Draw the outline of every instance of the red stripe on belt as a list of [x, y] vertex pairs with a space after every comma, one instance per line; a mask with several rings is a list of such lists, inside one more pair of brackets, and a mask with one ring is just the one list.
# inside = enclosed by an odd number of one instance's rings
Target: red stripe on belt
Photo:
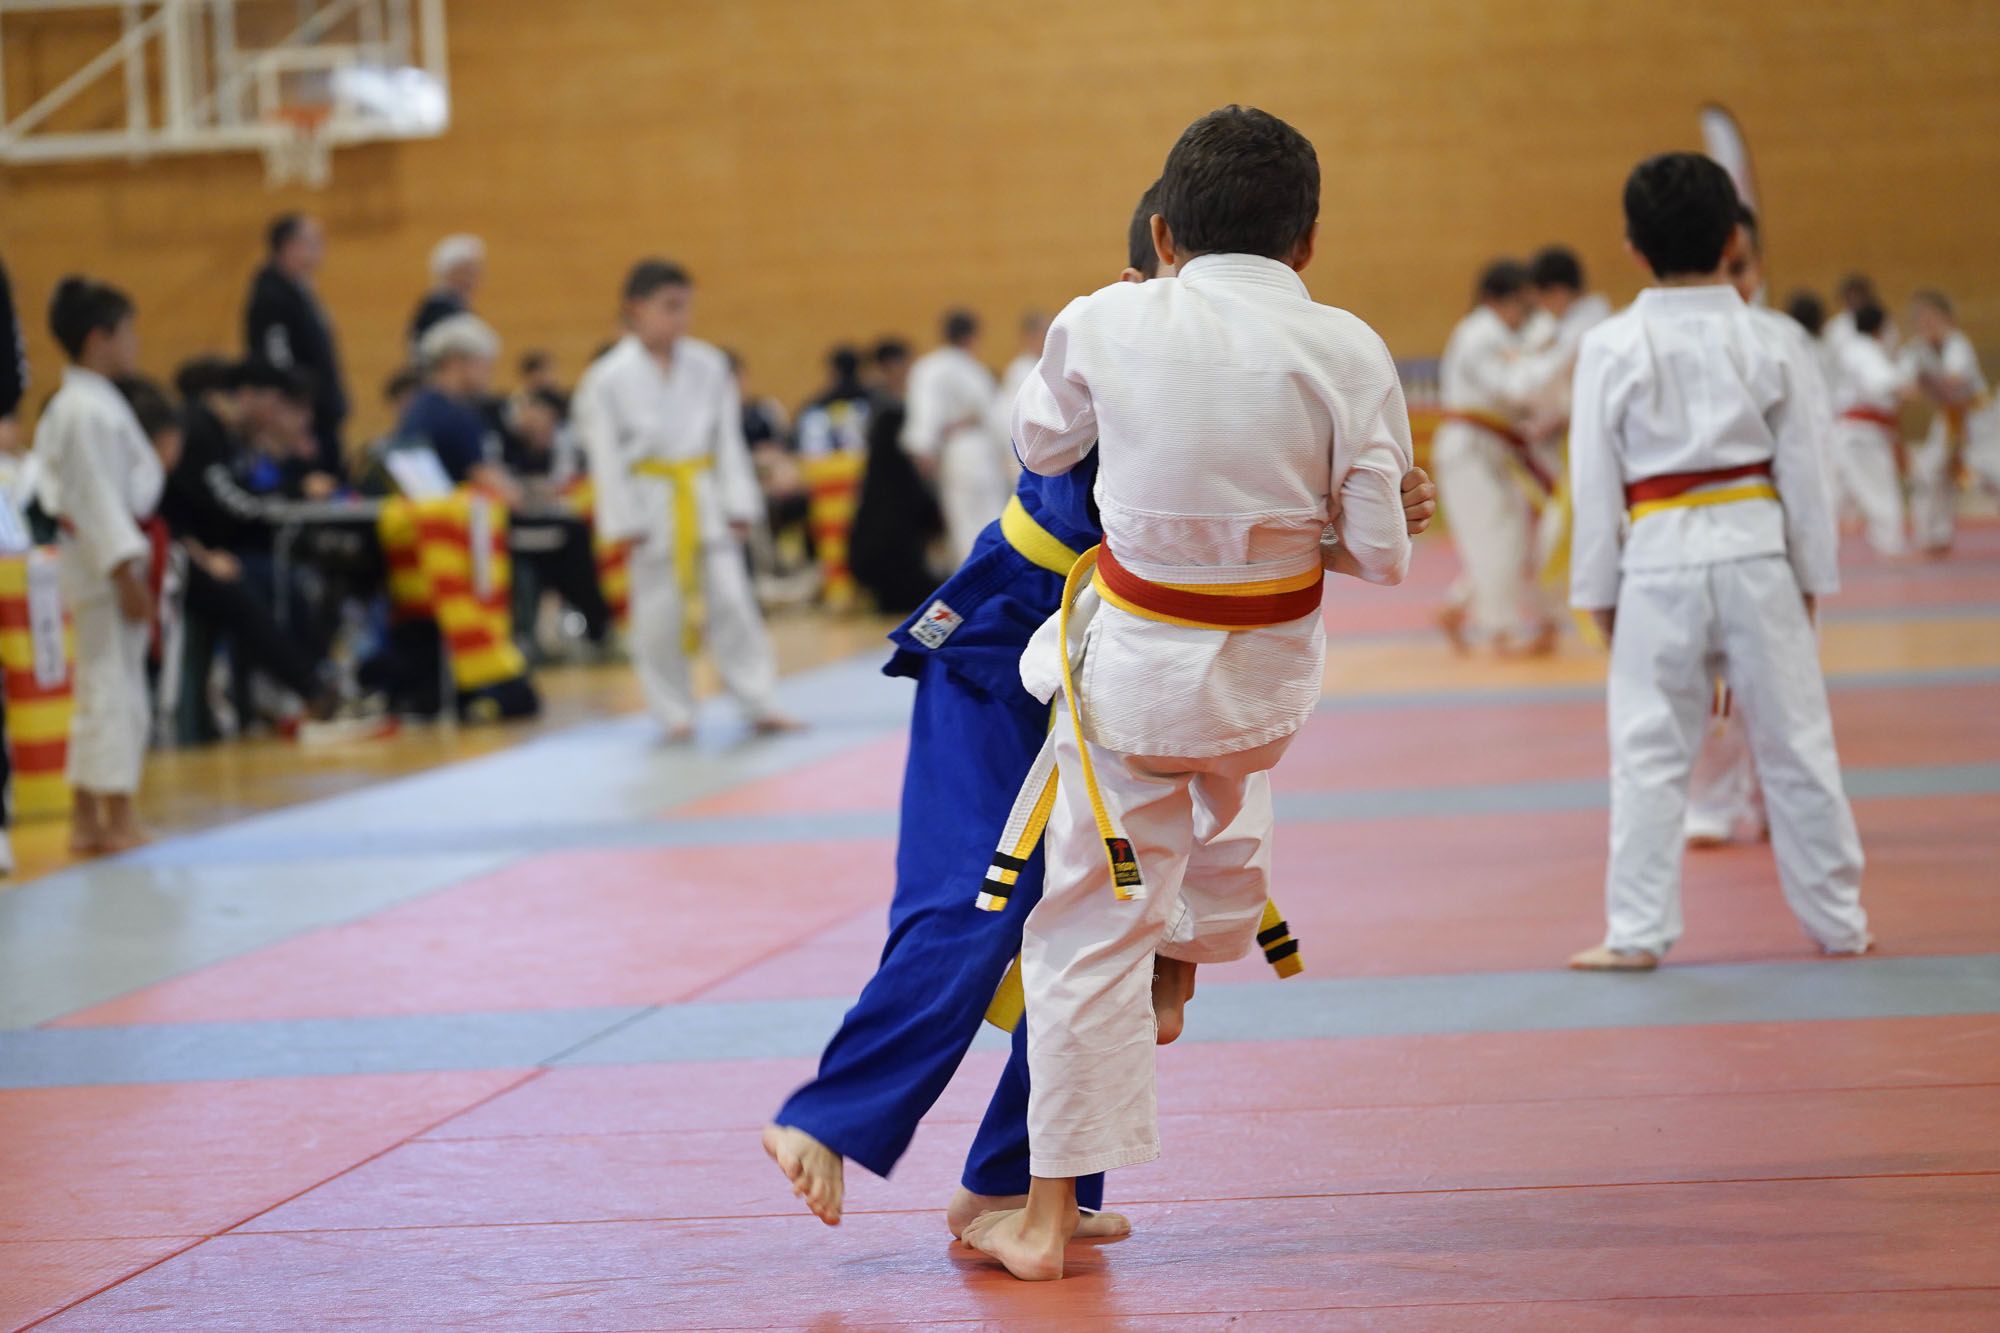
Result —
[[1768, 477], [1773, 474], [1770, 460], [1755, 463], [1720, 469], [1662, 475], [1640, 479], [1627, 484], [1625, 489], [1627, 507], [1673, 499], [1702, 486], [1751, 477]]
[[1155, 583], [1134, 574], [1119, 564], [1108, 544], [1099, 549], [1095, 572], [1108, 590], [1137, 607], [1155, 614], [1225, 629], [1258, 628], [1283, 624], [1317, 613], [1321, 603], [1324, 577], [1305, 587], [1288, 592], [1260, 594], [1194, 592]]

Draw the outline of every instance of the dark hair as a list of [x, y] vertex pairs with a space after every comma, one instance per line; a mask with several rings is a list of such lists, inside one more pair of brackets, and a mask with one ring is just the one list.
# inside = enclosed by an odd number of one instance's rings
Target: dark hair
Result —
[[1658, 278], [1715, 273], [1739, 220], [1739, 199], [1728, 173], [1714, 160], [1699, 154], [1678, 152], [1658, 155], [1641, 162], [1628, 177], [1622, 197], [1628, 238]]
[[1948, 297], [1941, 291], [1934, 289], [1923, 289], [1914, 293], [1912, 299], [1914, 303], [1930, 306], [1948, 319], [1954, 318], [1954, 308]]
[[1875, 289], [1871, 278], [1857, 271], [1848, 274], [1842, 278], [1837, 288], [1837, 293], [1844, 304], [1853, 304], [1857, 299], [1868, 300], [1874, 299]]
[[910, 360], [911, 348], [907, 342], [897, 337], [886, 337], [877, 341], [872, 350], [872, 360], [879, 369], [892, 362]]
[[518, 362], [518, 372], [523, 378], [541, 373], [553, 366], [554, 358], [552, 353], [544, 349], [529, 349], [522, 353]]
[[953, 308], [945, 313], [941, 321], [942, 335], [945, 342], [954, 345], [962, 344], [978, 332], [980, 325], [978, 317], [971, 311], [961, 308]]
[[623, 286], [622, 294], [625, 301], [644, 300], [662, 289], [671, 287], [690, 288], [693, 284], [690, 274], [677, 263], [658, 258], [647, 258], [636, 263], [628, 273]]
[[241, 367], [238, 363], [210, 353], [190, 359], [175, 371], [174, 382], [175, 390], [186, 403], [193, 404], [211, 392], [231, 392], [241, 386]]
[[125, 293], [113, 287], [82, 276], [72, 275], [62, 279], [54, 290], [49, 309], [49, 327], [54, 337], [73, 361], [80, 360], [89, 337], [94, 332], [110, 333], [136, 313], [136, 307]]
[[1155, 180], [1142, 195], [1128, 226], [1128, 266], [1150, 280], [1158, 275], [1159, 261], [1151, 229], [1151, 218], [1159, 212], [1160, 180]]
[[1320, 173], [1313, 145], [1289, 124], [1261, 110], [1232, 105], [1205, 115], [1187, 128], [1169, 152], [1159, 184], [1159, 204], [1180, 254], [1242, 253], [1286, 260], [1313, 229], [1319, 211]]
[[413, 368], [406, 365], [397, 369], [384, 383], [383, 392], [384, 401], [392, 403], [395, 399], [416, 391], [421, 388], [423, 381], [421, 374]]
[[129, 404], [142, 429], [149, 439], [156, 437], [165, 430], [179, 427], [180, 421], [176, 407], [161, 386], [149, 378], [135, 375], [119, 379], [116, 386]]
[[1477, 302], [1501, 300], [1517, 295], [1529, 286], [1529, 270], [1517, 261], [1503, 258], [1490, 262], [1481, 274], [1476, 289]]
[[298, 212], [288, 212], [275, 217], [268, 225], [266, 233], [268, 251], [272, 256], [276, 255], [295, 238], [303, 228], [307, 220], [306, 215]]
[[1817, 295], [1809, 291], [1801, 290], [1792, 294], [1787, 302], [1787, 313], [1811, 335], [1817, 337], [1822, 333], [1826, 317], [1824, 304]]
[[1586, 285], [1583, 265], [1573, 251], [1563, 245], [1549, 245], [1535, 254], [1528, 266], [1530, 284], [1539, 289], [1562, 287], [1581, 293]]
[[862, 362], [862, 355], [857, 348], [849, 344], [839, 344], [832, 348], [828, 355], [828, 367], [834, 379], [841, 382], [851, 381], [858, 376]]
[[1854, 311], [1854, 322], [1856, 330], [1864, 335], [1873, 336], [1880, 332], [1886, 321], [1886, 314], [1880, 305], [1868, 300]]

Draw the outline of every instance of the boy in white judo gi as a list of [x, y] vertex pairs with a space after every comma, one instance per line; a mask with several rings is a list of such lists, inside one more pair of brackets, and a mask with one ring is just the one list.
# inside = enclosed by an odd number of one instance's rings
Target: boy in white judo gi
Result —
[[1862, 849], [1842, 784], [1812, 623], [1816, 600], [1838, 588], [1837, 541], [1825, 471], [1830, 414], [1804, 342], [1754, 314], [1728, 280], [1726, 256], [1740, 245], [1735, 190], [1723, 168], [1699, 154], [1666, 154], [1641, 163], [1626, 184], [1628, 242], [1659, 282], [1585, 338], [1577, 367], [1571, 425], [1571, 473], [1576, 506], [1571, 603], [1594, 616], [1612, 647], [1608, 700], [1612, 758], [1610, 860], [1606, 883], [1609, 927], [1603, 944], [1572, 957], [1572, 966], [1589, 970], [1643, 970], [1655, 967], [1681, 933], [1680, 878], [1689, 776], [1720, 676], [1737, 699], [1765, 792], [1781, 886], [1807, 933], [1829, 954], [1859, 954], [1871, 944], [1859, 899]]
[[1908, 553], [1903, 485], [1906, 460], [1899, 415], [1902, 404], [1914, 394], [1908, 373], [1892, 357], [1884, 339], [1889, 325], [1883, 308], [1870, 302], [1854, 312], [1854, 332], [1835, 346], [1836, 377], [1832, 385], [1836, 423], [1837, 475], [1842, 479], [1844, 495], [1863, 516], [1867, 540], [1878, 555], [1895, 559]]
[[[1381, 339], [1354, 315], [1314, 303], [1296, 272], [1311, 260], [1319, 199], [1317, 155], [1297, 130], [1262, 112], [1232, 106], [1203, 117], [1183, 134], [1166, 161], [1153, 237], [1162, 263], [1180, 265], [1176, 281], [1115, 285], [1072, 302], [1051, 325], [1042, 359], [1016, 403], [1014, 441], [1026, 469], [1059, 476], [1096, 454], [1103, 543], [1072, 570], [1062, 609], [1034, 638], [1021, 667], [1030, 694], [1058, 701], [1054, 754], [1061, 778], [1047, 826], [1045, 895], [1024, 924], [1022, 970], [1028, 1024], [1030, 1189], [1025, 1208], [986, 1214], [963, 1237], [1024, 1279], [1058, 1279], [1077, 1220], [1075, 1177], [1155, 1159], [1159, 1151], [1154, 1085], [1156, 952], [1163, 975], [1240, 957], [1254, 946], [1263, 906], [1271, 825], [1246, 800], [1320, 700], [1325, 647], [1318, 597], [1328, 567], [1388, 585], [1403, 578], [1410, 550], [1399, 490], [1410, 461], [1409, 425], [1395, 365]], [[1183, 878], [1190, 856], [1232, 846], [1235, 864], [1204, 854], [1199, 882]]]
[[1554, 648], [1557, 627], [1530, 587], [1539, 509], [1553, 496], [1557, 485], [1547, 457], [1528, 436], [1535, 395], [1547, 373], [1530, 356], [1523, 333], [1536, 307], [1526, 268], [1512, 260], [1491, 263], [1479, 278], [1476, 306], [1454, 327], [1441, 359], [1438, 379], [1444, 417], [1436, 431], [1433, 455], [1438, 488], [1462, 569], [1438, 621], [1456, 648], [1485, 643], [1502, 653], [1542, 654]]
[[679, 265], [648, 258], [631, 269], [622, 292], [626, 336], [589, 368], [576, 392], [573, 412], [590, 462], [598, 536], [629, 551], [630, 649], [649, 709], [673, 743], [692, 739], [695, 713], [690, 659], [706, 645], [725, 686], [759, 734], [797, 726], [776, 708], [776, 666], [741, 548], [764, 505], [743, 433], [740, 399], [726, 357], [719, 349], [687, 335], [693, 304], [693, 281]]
[[135, 371], [139, 354], [134, 305], [123, 292], [86, 278], [68, 277], [58, 285], [50, 306], [50, 329], [71, 363], [36, 428], [37, 494], [43, 508], [58, 521], [59, 580], [75, 633], [74, 706], [67, 763], [74, 794], [71, 850], [86, 855], [119, 852], [143, 843], [133, 812], [152, 720], [145, 660], [155, 604], [149, 578], [151, 543], [140, 525], [156, 509], [164, 484], [163, 464], [114, 381]]
[[1957, 324], [1950, 300], [1938, 291], [1917, 292], [1911, 303], [1911, 336], [1902, 353], [1904, 368], [1935, 408], [1931, 426], [1923, 442], [1910, 453], [1912, 529], [1920, 550], [1935, 557], [1948, 553], [1955, 535], [1956, 495], [1962, 475], [2000, 491], [2000, 407], [1994, 404], [1974, 346]]
[[974, 353], [981, 332], [978, 318], [967, 310], [952, 310], [943, 317], [941, 345], [918, 359], [911, 368], [901, 443], [921, 472], [936, 488], [954, 564], [964, 562], [986, 525], [999, 516], [1010, 495], [1013, 479], [1004, 441], [990, 432], [988, 419], [996, 392], [994, 376]]

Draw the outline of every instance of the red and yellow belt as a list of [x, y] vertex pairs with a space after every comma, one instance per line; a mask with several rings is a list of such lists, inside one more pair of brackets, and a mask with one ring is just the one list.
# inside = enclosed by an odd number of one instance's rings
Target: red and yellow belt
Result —
[[[1675, 508], [1714, 506], [1756, 499], [1779, 500], [1778, 493], [1771, 482], [1772, 468], [1770, 461], [1766, 461], [1734, 467], [1661, 475], [1637, 480], [1625, 485], [1625, 498], [1630, 518], [1635, 522], [1653, 513]], [[1740, 480], [1745, 484], [1730, 486], [1719, 484]]]

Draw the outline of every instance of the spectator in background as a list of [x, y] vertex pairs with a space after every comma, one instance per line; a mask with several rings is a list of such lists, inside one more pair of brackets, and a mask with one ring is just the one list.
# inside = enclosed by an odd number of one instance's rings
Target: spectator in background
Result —
[[[550, 589], [582, 618], [584, 640], [599, 651], [608, 645], [613, 618], [599, 579], [589, 521], [579, 517], [552, 518], [545, 512], [517, 521], [514, 544], [517, 629], [526, 649], [540, 655], [534, 634], [541, 589]], [[508, 473], [520, 482], [526, 495], [552, 506], [568, 485], [583, 473], [582, 448], [568, 422], [568, 401], [559, 392], [547, 387], [521, 390], [507, 400], [502, 410], [504, 456]]]
[[64, 600], [72, 615], [76, 653], [68, 774], [75, 791], [71, 849], [81, 855], [125, 851], [144, 842], [133, 813], [151, 721], [145, 659], [154, 609], [147, 576], [150, 545], [139, 524], [151, 515], [161, 495], [165, 470], [114, 380], [134, 373], [139, 358], [134, 305], [124, 293], [88, 278], [68, 277], [59, 282], [50, 307], [49, 327], [71, 364], [37, 426], [34, 450], [41, 464], [37, 483], [38, 501], [59, 523], [59, 567]]
[[413, 361], [420, 361], [420, 347], [423, 337], [437, 324], [453, 316], [471, 312], [473, 299], [483, 277], [486, 255], [484, 243], [479, 237], [467, 234], [456, 234], [445, 237], [433, 248], [429, 261], [431, 287], [420, 302], [411, 320], [408, 337]]
[[856, 578], [885, 613], [906, 614], [916, 609], [937, 585], [929, 561], [929, 549], [945, 531], [937, 501], [901, 444], [906, 412], [905, 401], [912, 361], [907, 343], [887, 337], [877, 344], [873, 356], [879, 385], [870, 418], [869, 457], [850, 540], [850, 565]]
[[795, 456], [797, 446], [782, 406], [772, 397], [755, 395], [748, 380], [746, 363], [736, 352], [724, 349], [742, 401], [742, 428], [766, 507], [768, 548], [752, 535], [753, 562], [763, 571], [785, 578], [808, 570], [814, 548], [811, 531], [809, 490]]
[[1012, 417], [1014, 403], [1020, 387], [1032, 373], [1041, 356], [1048, 328], [1048, 317], [1040, 311], [1031, 310], [1023, 314], [1019, 329], [1020, 349], [1004, 369], [989, 417], [989, 430], [994, 439], [1007, 445], [1003, 458], [1011, 478], [1018, 478], [1019, 469], [1011, 445]]
[[911, 369], [902, 444], [924, 478], [936, 487], [954, 563], [963, 563], [984, 526], [999, 516], [1009, 496], [1009, 469], [1000, 456], [1005, 446], [992, 435], [987, 421], [996, 393], [995, 378], [975, 354], [980, 335], [980, 322], [971, 312], [955, 308], [943, 316], [941, 345], [915, 362]]
[[401, 417], [397, 432], [402, 443], [421, 441], [431, 448], [453, 483], [475, 482], [512, 504], [518, 499], [518, 490], [502, 466], [503, 445], [486, 412], [501, 344], [495, 331], [475, 315], [459, 313], [431, 327], [419, 347], [424, 382]]
[[338, 478], [346, 475], [340, 435], [349, 410], [334, 331], [312, 284], [325, 255], [325, 234], [317, 218], [291, 212], [273, 220], [267, 233], [268, 259], [253, 279], [244, 314], [246, 355], [301, 373], [312, 394], [312, 424], [318, 470]]
[[[17, 427], [17, 413], [28, 383], [28, 369], [24, 344], [5, 266], [0, 264], [0, 434], [10, 435]], [[10, 453], [13, 446], [10, 438], [0, 438], [0, 444]]]
[[246, 418], [246, 437], [249, 447], [240, 465], [244, 487], [254, 494], [298, 500], [326, 500], [340, 489], [340, 478], [322, 469], [319, 443], [314, 427], [316, 397], [309, 383], [296, 372], [261, 364], [245, 374], [252, 407]]
[[545, 390], [561, 394], [562, 390], [556, 371], [556, 364], [553, 354], [543, 349], [531, 349], [522, 353], [518, 365], [519, 388], [523, 391]]

